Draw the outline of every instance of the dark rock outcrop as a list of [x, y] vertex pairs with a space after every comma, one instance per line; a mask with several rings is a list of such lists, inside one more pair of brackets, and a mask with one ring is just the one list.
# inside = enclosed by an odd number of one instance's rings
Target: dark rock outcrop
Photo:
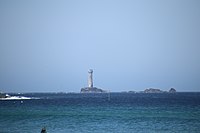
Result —
[[81, 88], [81, 91], [79, 92], [84, 93], [101, 93], [106, 92], [104, 90], [94, 87], [84, 87], [86, 88]]
[[169, 93], [176, 93], [176, 90], [173, 88], [172, 87], [169, 91]]

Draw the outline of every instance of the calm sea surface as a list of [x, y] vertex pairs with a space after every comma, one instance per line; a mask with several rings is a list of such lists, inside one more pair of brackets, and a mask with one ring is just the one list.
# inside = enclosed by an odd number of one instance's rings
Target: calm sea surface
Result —
[[46, 127], [48, 133], [135, 133], [144, 133], [152, 132], [161, 133], [200, 133], [200, 93], [183, 93], [167, 94], [169, 93], [161, 94], [117, 93], [103, 94], [71, 94], [35, 93], [33, 94], [21, 94], [21, 95], [41, 99], [21, 100], [14, 100], [0, 101], [0, 133], [40, 133], [42, 127]]

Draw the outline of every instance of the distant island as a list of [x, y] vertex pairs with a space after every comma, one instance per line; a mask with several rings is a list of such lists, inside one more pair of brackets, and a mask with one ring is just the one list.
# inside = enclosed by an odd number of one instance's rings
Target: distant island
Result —
[[102, 93], [107, 91], [100, 89], [96, 87], [93, 87], [93, 70], [91, 69], [89, 69], [88, 74], [88, 87], [81, 88], [81, 91], [79, 92], [84, 93]]
[[167, 92], [168, 91], [163, 91], [159, 89], [149, 88], [150, 89], [146, 89], [141, 93], [176, 93], [176, 90], [173, 88], [172, 88]]

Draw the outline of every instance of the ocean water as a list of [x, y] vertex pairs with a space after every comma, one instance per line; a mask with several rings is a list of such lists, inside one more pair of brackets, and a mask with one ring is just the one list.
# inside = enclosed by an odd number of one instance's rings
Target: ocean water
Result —
[[[40, 133], [42, 128], [46, 126], [47, 133], [120, 133], [147, 133], [151, 132], [160, 133], [200, 133], [200, 93], [179, 93], [171, 94], [167, 93], [161, 94], [124, 93], [96, 94], [68, 94], [58, 93], [60, 94], [52, 93], [34, 93], [32, 94], [19, 94], [28, 97], [38, 98], [40, 99], [22, 100], [5, 100], [0, 101], [0, 133]], [[16, 93], [11, 95], [17, 95]]]

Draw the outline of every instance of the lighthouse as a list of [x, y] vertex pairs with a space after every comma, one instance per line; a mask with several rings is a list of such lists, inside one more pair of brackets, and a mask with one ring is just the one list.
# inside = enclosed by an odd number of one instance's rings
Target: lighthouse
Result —
[[88, 87], [91, 87], [89, 88], [93, 87], [93, 71], [94, 70], [90, 69], [88, 71]]
[[81, 88], [81, 91], [79, 92], [84, 93], [102, 93], [106, 91], [103, 90], [93, 86], [93, 71], [94, 70], [90, 69], [88, 71], [88, 87]]

